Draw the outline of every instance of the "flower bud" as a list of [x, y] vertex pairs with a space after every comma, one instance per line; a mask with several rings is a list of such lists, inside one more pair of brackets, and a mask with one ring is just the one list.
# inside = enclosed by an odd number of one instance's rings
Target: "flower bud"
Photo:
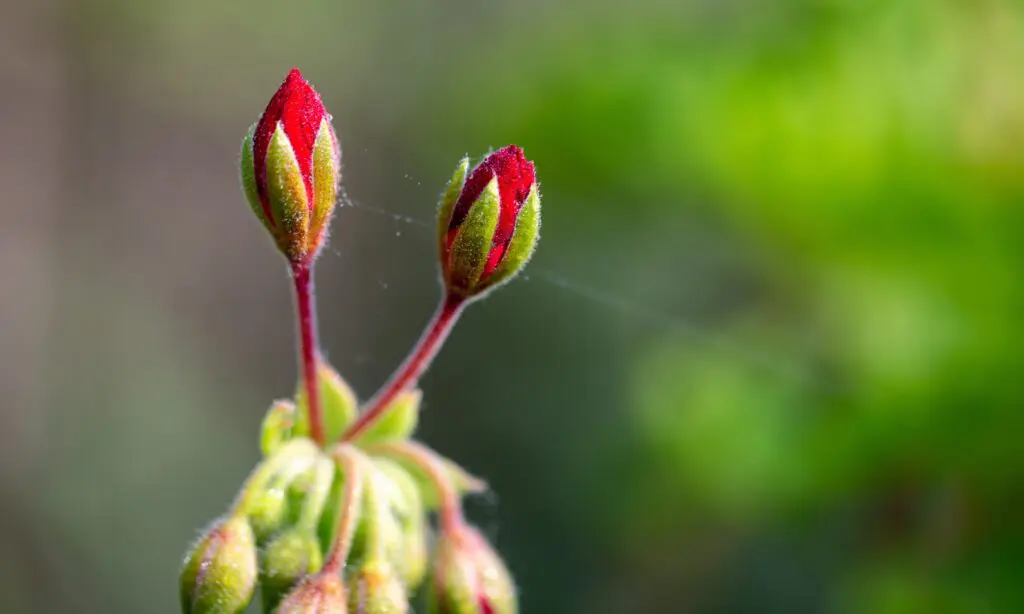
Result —
[[308, 577], [285, 597], [275, 614], [348, 614], [344, 587], [340, 578], [335, 573], [319, 573]]
[[323, 562], [323, 556], [321, 552], [318, 538], [312, 529], [296, 527], [282, 532], [267, 545], [262, 554], [260, 582], [264, 611], [272, 611], [286, 594], [304, 577], [319, 570]]
[[385, 561], [378, 560], [365, 563], [359, 566], [348, 580], [349, 592], [349, 614], [406, 614], [410, 608], [405, 587], [391, 565]]
[[264, 457], [269, 457], [284, 443], [293, 437], [293, 429], [296, 417], [296, 409], [294, 403], [288, 400], [277, 400], [271, 406], [266, 413], [261, 426], [260, 437], [260, 449]]
[[293, 69], [272, 98], [263, 114], [243, 141], [241, 160], [241, 178], [244, 191], [255, 214], [271, 234], [279, 249], [292, 264], [308, 264], [313, 260], [322, 244], [336, 199], [340, 174], [340, 149], [336, 135], [319, 95], [302, 76], [298, 69]]
[[238, 510], [247, 517], [258, 542], [262, 544], [274, 536], [294, 519], [296, 513], [289, 494], [293, 483], [311, 470], [324, 456], [313, 442], [305, 438], [294, 438], [279, 446], [276, 451], [257, 466], [239, 497]]
[[186, 556], [180, 576], [180, 597], [183, 614], [231, 614], [242, 612], [250, 602], [257, 578], [257, 550], [252, 529], [243, 517], [230, 517], [215, 524], [198, 542]]
[[503, 561], [477, 530], [467, 525], [461, 525], [457, 529], [443, 533], [437, 544], [434, 569], [427, 609], [428, 614], [514, 614], [518, 611], [514, 583]]
[[349, 560], [364, 563], [379, 561], [386, 561], [394, 565], [401, 564], [405, 542], [404, 530], [392, 506], [392, 501], [401, 495], [399, 488], [392, 479], [374, 464], [367, 474], [364, 487], [363, 508], [358, 526], [353, 539]]
[[468, 159], [463, 159], [457, 168], [440, 203], [438, 233], [442, 273], [448, 291], [464, 297], [476, 296], [511, 279], [522, 269], [532, 254], [539, 238], [540, 200], [533, 163], [527, 160], [519, 147], [510, 145], [487, 156], [467, 177]]
[[379, 458], [374, 461], [379, 470], [390, 478], [396, 488], [389, 500], [390, 508], [401, 526], [403, 542], [396, 568], [406, 586], [411, 590], [418, 588], [426, 574], [428, 554], [429, 528], [426, 519], [426, 513], [419, 487], [411, 475], [397, 463], [389, 459]]

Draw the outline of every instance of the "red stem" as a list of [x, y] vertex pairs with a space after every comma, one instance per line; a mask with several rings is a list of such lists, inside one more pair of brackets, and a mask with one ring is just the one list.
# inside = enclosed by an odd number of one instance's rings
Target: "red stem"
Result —
[[374, 423], [401, 392], [414, 385], [436, 355], [457, 320], [466, 302], [465, 298], [451, 294], [447, 294], [424, 333], [408, 358], [376, 395], [369, 401], [357, 420], [349, 427], [342, 440], [348, 442], [354, 441]]
[[318, 371], [317, 326], [314, 301], [314, 286], [311, 266], [304, 264], [293, 265], [292, 273], [295, 291], [299, 333], [299, 360], [303, 376], [311, 438], [321, 447], [325, 442], [325, 438], [318, 380]]

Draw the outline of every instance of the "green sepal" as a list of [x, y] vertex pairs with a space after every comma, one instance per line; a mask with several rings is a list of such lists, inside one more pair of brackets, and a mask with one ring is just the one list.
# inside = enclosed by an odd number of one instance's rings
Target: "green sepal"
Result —
[[520, 272], [530, 259], [539, 240], [540, 218], [540, 195], [536, 182], [532, 187], [517, 217], [514, 231], [506, 251], [497, 268], [481, 282], [481, 286], [486, 287], [495, 287], [507, 282]]
[[437, 232], [440, 250], [443, 255], [451, 217], [456, 203], [465, 183], [469, 168], [470, 160], [468, 156], [462, 158], [457, 165], [453, 174], [438, 204], [437, 227]]
[[340, 178], [340, 152], [334, 131], [328, 118], [324, 117], [321, 122], [313, 148], [312, 170], [314, 198], [308, 238], [309, 244], [307, 248], [309, 253], [316, 254], [323, 241], [323, 234], [329, 222], [337, 200], [338, 186]]
[[260, 583], [263, 608], [265, 612], [272, 612], [284, 597], [304, 577], [319, 570], [323, 563], [323, 555], [317, 537], [311, 529], [295, 527], [278, 535], [262, 550], [260, 565]]
[[279, 247], [290, 261], [295, 262], [300, 261], [306, 257], [307, 238], [310, 216], [308, 196], [299, 164], [289, 140], [279, 122], [270, 141], [266, 155], [266, 176], [268, 203], [278, 231], [278, 239]]
[[365, 445], [382, 442], [407, 439], [413, 435], [418, 424], [419, 409], [423, 393], [417, 389], [403, 391], [397, 395], [384, 411], [366, 430], [354, 443], [361, 445]]
[[271, 406], [266, 413], [262, 423], [260, 435], [260, 448], [264, 457], [269, 457], [294, 435], [293, 431], [296, 417], [296, 406], [291, 400], [277, 400]]
[[449, 289], [465, 295], [474, 294], [481, 274], [486, 263], [490, 251], [500, 212], [500, 196], [497, 177], [493, 177], [470, 208], [466, 218], [459, 227], [448, 254], [446, 273]]
[[258, 568], [256, 543], [251, 527], [242, 516], [233, 516], [217, 521], [192, 548], [185, 558], [179, 577], [179, 594], [183, 614], [236, 614], [244, 611], [251, 599], [255, 589]]
[[243, 140], [241, 152], [240, 167], [240, 176], [242, 188], [248, 202], [257, 218], [268, 231], [275, 236], [275, 223], [267, 215], [259, 198], [255, 175], [253, 140], [256, 125], [254, 123]]
[[[320, 389], [320, 402], [324, 425], [326, 444], [332, 444], [340, 438], [348, 426], [355, 420], [358, 409], [358, 401], [354, 392], [333, 367], [322, 359], [318, 363], [318, 374]], [[310, 430], [305, 390], [302, 380], [300, 379], [295, 399], [297, 410], [293, 432], [295, 436], [309, 436]]]

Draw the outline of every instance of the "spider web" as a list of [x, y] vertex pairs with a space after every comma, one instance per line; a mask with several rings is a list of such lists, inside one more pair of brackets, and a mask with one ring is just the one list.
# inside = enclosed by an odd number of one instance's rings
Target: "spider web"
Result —
[[[579, 281], [554, 269], [541, 266], [535, 261], [531, 261], [523, 272], [509, 283], [538, 283], [649, 327], [660, 333], [670, 334], [704, 351], [732, 361], [771, 377], [780, 378], [803, 388], [815, 388], [820, 394], [820, 383], [806, 366], [782, 359], [776, 354], [754, 350], [735, 337], [713, 331], [645, 303], [627, 298], [612, 289]], [[435, 222], [400, 213], [381, 207], [360, 202], [352, 198], [342, 190], [339, 199], [339, 205], [388, 219], [422, 236], [432, 238], [435, 231]], [[388, 289], [388, 282], [381, 281], [377, 284], [384, 290]], [[338, 257], [342, 253], [331, 246], [327, 248]], [[825, 389], [827, 395], [834, 396], [838, 391]], [[394, 234], [401, 238], [403, 230], [397, 229]]]

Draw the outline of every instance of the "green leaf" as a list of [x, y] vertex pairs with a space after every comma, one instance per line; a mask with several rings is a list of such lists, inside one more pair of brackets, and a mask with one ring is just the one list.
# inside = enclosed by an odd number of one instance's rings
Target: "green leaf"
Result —
[[[330, 444], [338, 440], [347, 428], [355, 419], [358, 407], [357, 397], [351, 388], [329, 364], [321, 359], [318, 370], [321, 408], [323, 416], [326, 443]], [[295, 399], [297, 410], [293, 432], [293, 436], [309, 436], [310, 432], [305, 391], [301, 377]]]
[[399, 394], [387, 407], [377, 420], [371, 424], [355, 443], [362, 445], [397, 440], [403, 440], [411, 437], [417, 426], [422, 393], [418, 390], [406, 390]]

